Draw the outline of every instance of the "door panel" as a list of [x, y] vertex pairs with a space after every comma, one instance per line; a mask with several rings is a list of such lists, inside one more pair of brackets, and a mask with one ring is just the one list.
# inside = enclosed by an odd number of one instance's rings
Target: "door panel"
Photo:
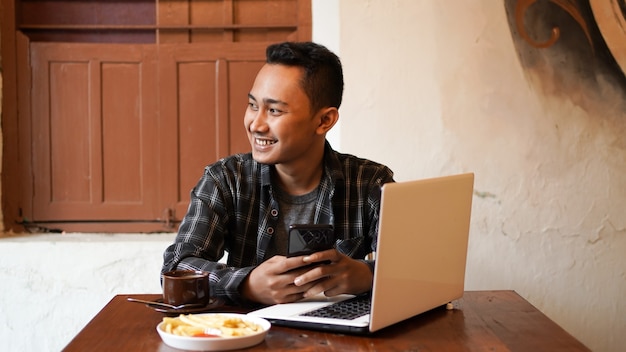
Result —
[[153, 219], [157, 197], [155, 180], [157, 160], [153, 152], [157, 134], [158, 121], [156, 101], [157, 92], [154, 50], [152, 46], [108, 44], [104, 45], [31, 43], [31, 52], [33, 89], [32, 100], [33, 158], [33, 218], [37, 220], [120, 219], [131, 217], [138, 219]]
[[310, 0], [226, 0], [222, 1], [210, 0], [158, 0], [157, 22], [159, 25], [158, 42], [162, 44], [169, 43], [244, 43], [272, 42], [288, 40], [311, 40], [311, 5]]
[[[90, 126], [89, 117], [88, 94], [89, 63], [67, 59], [56, 61], [45, 59], [45, 66], [49, 72], [34, 71], [34, 78], [49, 81], [48, 87], [38, 86], [42, 92], [35, 91], [36, 97], [41, 97], [34, 106], [35, 130], [37, 137], [34, 142], [35, 149], [42, 152], [34, 162], [40, 166], [34, 169], [44, 171], [35, 175], [35, 186], [42, 186], [37, 193], [40, 200], [54, 204], [73, 202], [89, 202], [91, 193], [90, 147]], [[51, 179], [47, 182], [40, 179], [47, 176]], [[39, 217], [46, 218], [42, 215], [35, 214]], [[72, 126], [71, 130], [66, 126]], [[50, 189], [44, 188], [49, 185]]]
[[159, 66], [161, 83], [160, 100], [160, 111], [166, 125], [161, 136], [161, 146], [163, 150], [163, 160], [166, 167], [162, 171], [164, 184], [175, 185], [164, 198], [174, 201], [167, 205], [172, 208], [174, 221], [180, 221], [186, 212], [189, 201], [189, 193], [200, 177], [205, 166], [221, 158], [231, 154], [250, 150], [243, 124], [243, 117], [247, 104], [247, 96], [255, 75], [264, 62], [264, 48], [267, 44], [245, 44], [168, 45], [160, 45], [160, 53]]

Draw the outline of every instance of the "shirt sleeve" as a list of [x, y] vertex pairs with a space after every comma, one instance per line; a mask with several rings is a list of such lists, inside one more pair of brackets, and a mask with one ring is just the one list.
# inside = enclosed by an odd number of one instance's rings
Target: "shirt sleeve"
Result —
[[242, 267], [233, 267], [219, 261], [224, 257], [225, 251], [226, 236], [228, 236], [229, 223], [232, 211], [229, 192], [224, 189], [229, 182], [218, 181], [210, 172], [206, 171], [203, 176], [191, 192], [188, 210], [182, 221], [173, 244], [166, 249], [163, 256], [163, 262], [162, 273], [172, 270], [200, 270], [209, 272], [209, 279], [211, 284], [212, 296], [223, 299], [228, 303], [243, 305], [247, 303], [240, 294], [239, 287], [254, 267], [250, 266]]

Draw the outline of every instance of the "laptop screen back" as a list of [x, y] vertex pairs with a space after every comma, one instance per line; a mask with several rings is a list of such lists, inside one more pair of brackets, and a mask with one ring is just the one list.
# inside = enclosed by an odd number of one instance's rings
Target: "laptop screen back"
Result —
[[370, 330], [375, 331], [381, 328], [460, 298], [463, 294], [470, 218], [473, 189], [473, 174], [464, 174], [430, 179], [386, 184], [383, 188], [379, 229], [379, 239], [377, 248]]

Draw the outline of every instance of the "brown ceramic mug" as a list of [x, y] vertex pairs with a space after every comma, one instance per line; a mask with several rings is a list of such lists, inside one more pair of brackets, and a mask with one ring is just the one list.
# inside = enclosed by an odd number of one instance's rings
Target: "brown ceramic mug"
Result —
[[173, 305], [194, 304], [201, 304], [208, 305], [211, 295], [209, 281], [209, 273], [204, 271], [184, 270], [176, 270], [167, 272], [162, 275], [163, 283], [163, 302]]

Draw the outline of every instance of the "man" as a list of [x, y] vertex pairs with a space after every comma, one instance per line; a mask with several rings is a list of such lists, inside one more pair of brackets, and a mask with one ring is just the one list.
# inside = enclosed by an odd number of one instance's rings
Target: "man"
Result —
[[[258, 73], [250, 92], [244, 123], [252, 149], [251, 153], [230, 156], [206, 167], [203, 176], [192, 191], [189, 208], [173, 244], [165, 250], [163, 270], [190, 269], [209, 271], [214, 295], [234, 304], [270, 304], [291, 302], [322, 293], [327, 296], [368, 292], [372, 286], [374, 262], [363, 259], [376, 248], [377, 231], [380, 203], [380, 188], [384, 183], [393, 182], [393, 173], [386, 166], [334, 151], [326, 140], [326, 134], [338, 120], [343, 90], [343, 76], [340, 59], [323, 46], [313, 43], [285, 43], [268, 46], [266, 63]], [[287, 257], [287, 232], [290, 224], [332, 224], [337, 238], [336, 248], [306, 256]], [[227, 264], [218, 263], [226, 251], [228, 255]], [[321, 262], [328, 264], [309, 265]]]

